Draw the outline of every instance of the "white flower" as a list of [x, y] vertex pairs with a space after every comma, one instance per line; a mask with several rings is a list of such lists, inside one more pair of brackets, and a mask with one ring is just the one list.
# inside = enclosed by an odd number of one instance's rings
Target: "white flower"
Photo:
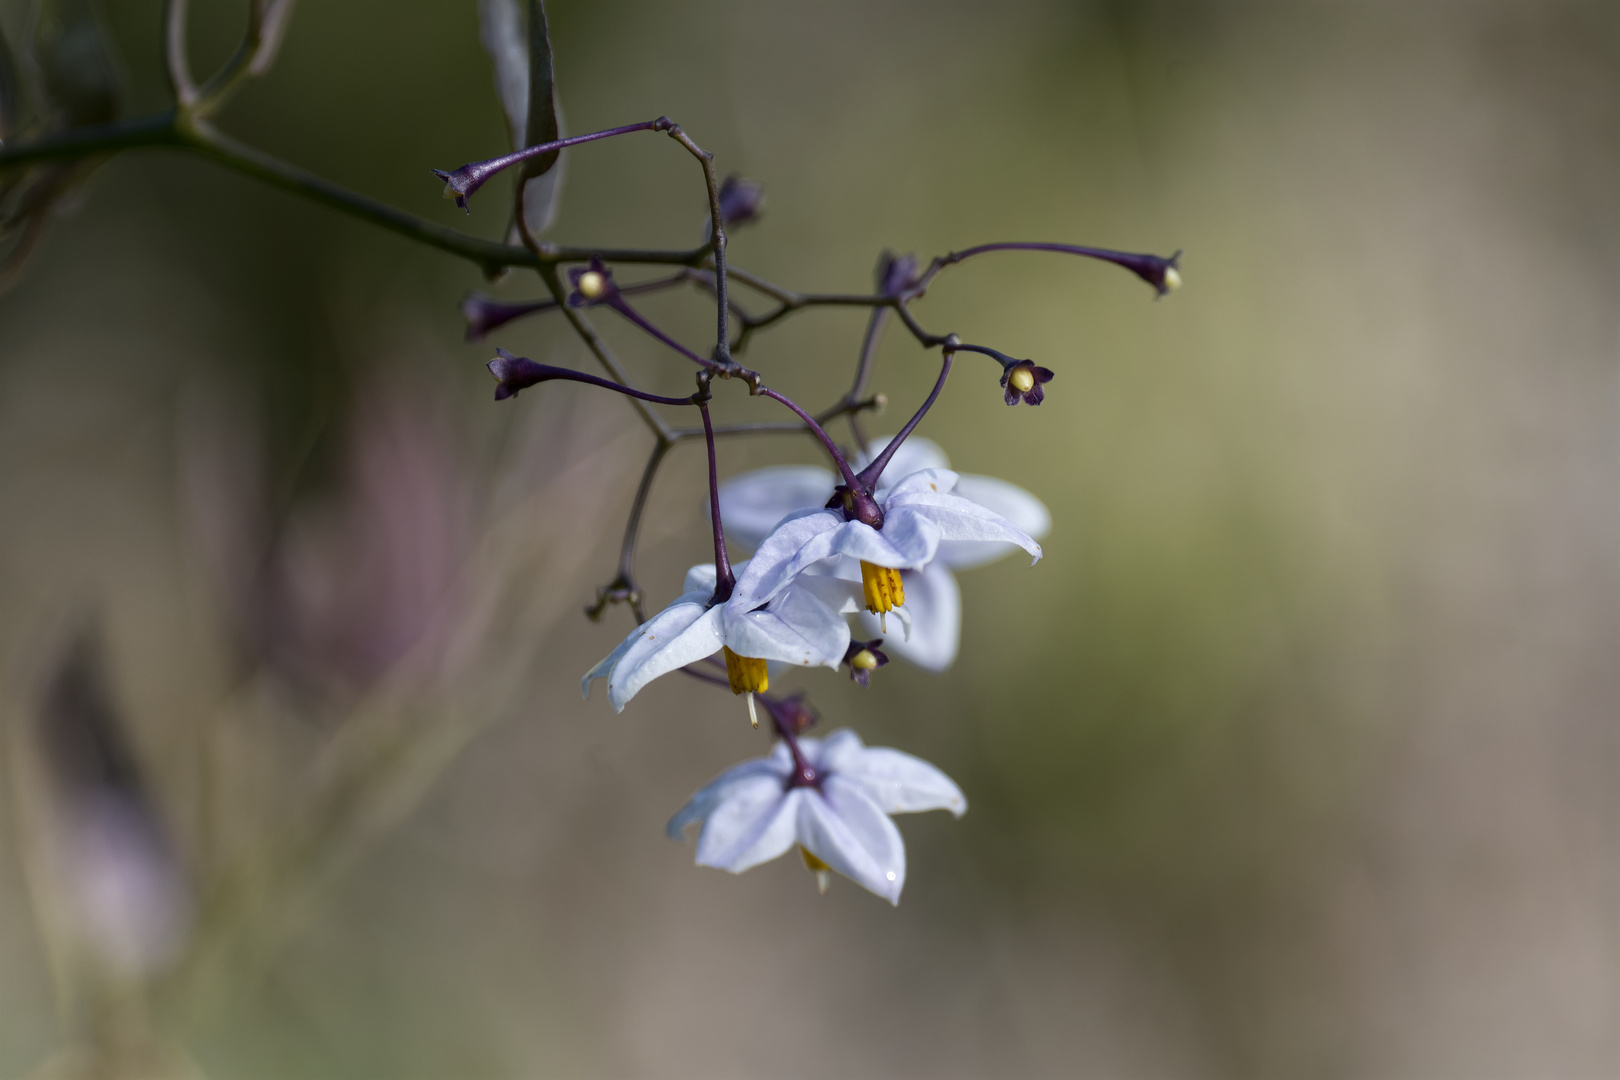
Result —
[[767, 605], [741, 609], [709, 604], [715, 590], [716, 572], [712, 563], [693, 567], [686, 576], [683, 596], [630, 633], [622, 643], [585, 675], [580, 686], [587, 699], [592, 681], [602, 676], [608, 679], [609, 701], [617, 712], [653, 678], [724, 650], [734, 693], [751, 693], [767, 689], [766, 661], [838, 668], [851, 637], [843, 614], [855, 609], [854, 586], [845, 580], [812, 577], [773, 596]]
[[[956, 658], [960, 641], [961, 597], [953, 571], [987, 564], [1023, 546], [1038, 557], [1039, 547], [1032, 544], [1050, 529], [1050, 516], [1042, 502], [1020, 487], [989, 476], [957, 475], [953, 494], [987, 509], [1022, 532], [1030, 543], [948, 537], [940, 539], [932, 558], [919, 569], [902, 567], [900, 574], [906, 610], [911, 618], [908, 637], [885, 642], [898, 655], [929, 670], [944, 671]], [[830, 471], [812, 466], [785, 466], [756, 470], [731, 479], [720, 487], [720, 502], [727, 535], [741, 546], [760, 548], [784, 517], [826, 504], [838, 479]], [[914, 435], [899, 448], [885, 470], [885, 477], [903, 481], [920, 471], [945, 470], [949, 462], [938, 444]], [[856, 565], [846, 559], [828, 571], [855, 580]], [[869, 612], [863, 617], [871, 634], [879, 631], [879, 616]], [[877, 499], [885, 507], [893, 489], [880, 483]], [[881, 452], [888, 439], [871, 442], [866, 460]]]
[[855, 733], [845, 728], [824, 739], [798, 739], [801, 755], [815, 774], [815, 785], [794, 784], [799, 771], [787, 742], [778, 742], [769, 757], [752, 760], [730, 769], [699, 791], [668, 823], [667, 834], [678, 840], [687, 825], [702, 822], [695, 862], [736, 873], [784, 855], [797, 843], [812, 869], [831, 868], [896, 905], [907, 874], [903, 841], [889, 815], [945, 808], [959, 818], [968, 809], [962, 791], [943, 772], [921, 759], [889, 748], [866, 748]]

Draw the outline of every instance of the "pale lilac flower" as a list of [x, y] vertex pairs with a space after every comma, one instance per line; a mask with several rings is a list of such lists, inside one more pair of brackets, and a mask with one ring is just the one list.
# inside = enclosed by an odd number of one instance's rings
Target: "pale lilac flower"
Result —
[[682, 596], [630, 633], [619, 646], [585, 675], [580, 686], [586, 697], [595, 678], [607, 678], [610, 704], [618, 711], [648, 682], [666, 673], [724, 651], [734, 692], [751, 693], [767, 689], [765, 661], [775, 661], [800, 666], [825, 666], [836, 669], [845, 656], [851, 635], [843, 615], [854, 610], [855, 594], [851, 583], [835, 578], [806, 578], [801, 584], [778, 591], [768, 602], [746, 610], [712, 603], [717, 578], [713, 564], [701, 564], [688, 571]]
[[789, 743], [779, 741], [768, 757], [748, 761], [723, 773], [694, 796], [668, 823], [667, 834], [678, 840], [686, 826], [701, 822], [696, 863], [738, 873], [783, 855], [797, 844], [812, 870], [834, 870], [896, 905], [906, 876], [905, 845], [889, 815], [943, 809], [959, 817], [968, 809], [965, 798], [955, 783], [936, 767], [911, 755], [888, 748], [867, 748], [853, 731], [843, 729], [822, 740], [798, 739], [802, 762], [795, 762]]
[[[896, 613], [910, 613], [909, 634], [887, 639], [885, 646], [912, 663], [939, 672], [952, 664], [960, 648], [961, 596], [953, 571], [984, 565], [1025, 546], [1018, 542], [942, 539], [933, 556], [921, 569], [901, 568], [900, 575], [906, 603]], [[784, 517], [826, 504], [838, 480], [830, 471], [814, 466], [779, 466], [745, 473], [720, 485], [720, 504], [728, 538], [743, 547], [760, 548]], [[1047, 509], [1035, 496], [1014, 484], [988, 476], [958, 474], [953, 494], [994, 512], [1034, 541], [1046, 535], [1051, 523]], [[884, 473], [898, 481], [925, 470], [946, 470], [949, 460], [936, 442], [914, 435], [899, 448]], [[858, 566], [852, 559], [836, 559], [819, 571], [857, 581]], [[879, 632], [879, 616], [867, 611], [862, 617], [870, 634]], [[862, 462], [879, 453], [888, 442], [887, 438], [872, 441]], [[888, 499], [890, 488], [880, 485], [877, 497], [881, 505]]]

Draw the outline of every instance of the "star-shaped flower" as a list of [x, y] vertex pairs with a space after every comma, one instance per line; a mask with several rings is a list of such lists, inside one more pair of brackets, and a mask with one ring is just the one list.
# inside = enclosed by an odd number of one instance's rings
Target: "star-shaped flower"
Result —
[[[948, 540], [939, 543], [933, 560], [920, 570], [901, 569], [900, 578], [911, 629], [905, 638], [887, 638], [884, 648], [929, 670], [942, 671], [953, 662], [959, 650], [961, 619], [960, 591], [953, 572], [993, 562], [1018, 549], [1013, 543]], [[728, 539], [746, 548], [759, 548], [782, 519], [798, 511], [825, 505], [837, 481], [831, 471], [813, 466], [779, 466], [752, 471], [733, 478], [720, 486], [720, 503]], [[1048, 532], [1051, 522], [1047, 509], [1036, 497], [1017, 485], [989, 476], [959, 474], [953, 493], [991, 510], [1037, 541]], [[948, 458], [935, 442], [913, 435], [900, 447], [885, 471], [885, 477], [903, 478], [923, 470], [948, 468]], [[885, 438], [872, 441], [863, 462], [881, 451], [889, 441]], [[857, 569], [853, 561], [843, 560], [843, 568], [831, 571], [854, 579]], [[869, 634], [879, 632], [879, 618], [869, 612], [863, 616]], [[886, 498], [887, 488], [879, 487], [879, 502]]]
[[905, 477], [876, 498], [884, 519], [880, 530], [827, 507], [788, 514], [761, 544], [739, 579], [727, 607], [737, 611], [752, 611], [803, 578], [841, 566], [827, 561], [843, 555], [858, 562], [867, 610], [881, 617], [906, 602], [899, 570], [926, 568], [944, 541], [1017, 544], [1038, 561], [1041, 556], [1040, 545], [1017, 525], [979, 504], [952, 493], [960, 478], [948, 469], [925, 469]]
[[697, 793], [668, 823], [667, 834], [678, 840], [687, 825], [702, 822], [695, 862], [736, 873], [779, 857], [798, 844], [810, 868], [834, 870], [896, 905], [907, 874], [902, 836], [890, 818], [892, 814], [944, 809], [959, 817], [968, 809], [965, 798], [955, 783], [936, 767], [911, 755], [888, 748], [867, 748], [853, 731], [843, 729], [822, 740], [798, 739], [799, 750], [814, 779], [809, 783], [786, 742], [778, 742], [769, 757], [748, 761], [723, 773]]
[[828, 577], [807, 577], [802, 584], [779, 591], [768, 602], [745, 610], [712, 603], [717, 578], [713, 564], [702, 564], [688, 571], [683, 595], [639, 627], [582, 678], [582, 692], [587, 698], [593, 679], [606, 677], [610, 702], [617, 712], [653, 678], [723, 651], [734, 693], [751, 693], [767, 690], [766, 661], [837, 668], [845, 656], [851, 635], [842, 613], [854, 610], [854, 592], [850, 582]]

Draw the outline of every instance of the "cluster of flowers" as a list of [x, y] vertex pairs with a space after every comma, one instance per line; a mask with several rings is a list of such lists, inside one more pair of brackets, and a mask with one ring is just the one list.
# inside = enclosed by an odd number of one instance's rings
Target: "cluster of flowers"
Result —
[[[612, 379], [535, 362], [500, 350], [489, 365], [501, 401], [551, 379], [584, 383], [632, 397], [656, 443], [630, 516], [617, 579], [599, 591], [594, 619], [611, 603], [628, 603], [639, 624], [581, 683], [586, 696], [599, 677], [616, 711], [658, 676], [677, 671], [744, 696], [756, 729], [762, 707], [780, 741], [769, 756], [732, 768], [699, 792], [668, 824], [671, 835], [701, 823], [696, 861], [737, 873], [797, 848], [824, 890], [833, 870], [896, 903], [905, 879], [904, 847], [889, 815], [937, 808], [963, 814], [967, 801], [954, 783], [934, 766], [893, 749], [867, 748], [848, 730], [820, 741], [802, 736], [818, 718], [802, 697], [768, 694], [773, 668], [843, 667], [863, 687], [892, 652], [933, 671], [949, 667], [957, 652], [962, 604], [953, 573], [1022, 550], [1038, 562], [1050, 517], [1035, 496], [1006, 482], [952, 472], [940, 447], [912, 434], [941, 393], [957, 353], [975, 353], [998, 362], [1003, 402], [1039, 406], [1055, 373], [1026, 359], [922, 329], [909, 309], [943, 270], [972, 257], [996, 251], [1044, 251], [1099, 259], [1130, 270], [1162, 296], [1180, 285], [1177, 259], [1056, 243], [991, 243], [951, 253], [922, 266], [911, 256], [881, 258], [873, 294], [800, 294], [727, 267], [727, 230], [758, 218], [764, 193], [758, 183], [733, 177], [718, 183], [710, 155], [668, 117], [562, 138], [543, 5], [530, 0], [527, 35], [512, 0], [485, 0], [485, 35], [512, 133], [512, 153], [435, 174], [459, 207], [501, 171], [516, 168], [514, 234], [533, 255], [552, 297], [518, 304], [472, 294], [461, 305], [471, 340], [479, 340], [516, 318], [548, 310], [563, 312]], [[703, 167], [710, 208], [701, 246], [687, 253], [560, 249], [535, 239], [552, 215], [560, 150], [641, 131], [662, 132], [681, 144]], [[643, 611], [632, 565], [641, 509], [661, 459], [676, 442], [701, 436], [707, 445], [714, 559], [689, 571], [682, 596], [649, 619]], [[872, 310], [853, 385], [834, 407], [814, 416], [734, 358], [754, 331], [814, 306], [858, 306]], [[896, 436], [865, 439], [858, 414], [883, 404], [882, 395], [864, 396], [877, 342], [889, 317], [898, 317], [922, 346], [940, 351], [941, 371], [930, 394]], [[586, 309], [608, 309], [697, 366], [697, 393], [667, 398], [631, 387], [586, 320]], [[715, 463], [715, 436], [748, 434], [766, 427], [806, 432], [822, 445], [835, 471], [802, 466], [759, 470], [719, 484]], [[700, 354], [650, 322], [630, 297], [691, 283], [713, 295], [718, 324], [712, 351]], [[716, 428], [707, 409], [715, 379], [736, 381], [792, 411], [797, 423]], [[678, 266], [674, 275], [623, 285], [616, 280], [613, 263]], [[703, 427], [674, 430], [647, 406], [698, 407]], [[728, 294], [733, 279], [775, 303], [773, 311], [751, 316]], [[822, 425], [846, 417], [858, 450], [846, 453]], [[727, 540], [754, 551], [748, 561], [731, 565]], [[852, 635], [851, 615], [863, 621], [865, 639]], [[897, 617], [899, 636], [890, 636], [889, 615]], [[556, 268], [568, 264], [566, 288]]]
[[[696, 794], [668, 823], [671, 837], [698, 823], [697, 863], [738, 873], [796, 849], [824, 892], [833, 870], [896, 904], [905, 880], [905, 849], [890, 815], [936, 809], [965, 813], [966, 799], [955, 783], [928, 762], [889, 748], [867, 748], [853, 732], [842, 729], [823, 741], [802, 736], [818, 718], [802, 696], [771, 696], [772, 669], [842, 667], [863, 687], [890, 652], [937, 673], [955, 661], [960, 636], [961, 599], [953, 571], [985, 564], [1022, 549], [1036, 562], [1051, 518], [1036, 496], [1001, 479], [955, 473], [939, 445], [912, 433], [942, 390], [956, 351], [987, 354], [1003, 365], [1000, 383], [1006, 405], [1040, 405], [1052, 371], [949, 336], [939, 339], [943, 368], [931, 394], [901, 431], [846, 455], [814, 418], [734, 361], [704, 358], [664, 333], [636, 310], [604, 261], [594, 257], [570, 270], [569, 308], [607, 307], [700, 366], [697, 393], [688, 398], [664, 398], [577, 371], [544, 365], [500, 350], [489, 364], [501, 401], [537, 383], [557, 379], [589, 383], [651, 403], [700, 407], [708, 450], [714, 559], [689, 570], [682, 596], [648, 619], [638, 611], [638, 626], [581, 680], [584, 694], [601, 678], [616, 712], [657, 677], [677, 671], [744, 696], [755, 728], [762, 708], [780, 741], [769, 755], [728, 770]], [[745, 379], [752, 392], [789, 406], [826, 451], [836, 470], [807, 466], [767, 467], [718, 483], [708, 402], [714, 376]], [[471, 337], [546, 304], [503, 305], [475, 294], [464, 306]], [[916, 260], [886, 256], [878, 269], [879, 300], [916, 288]], [[755, 216], [757, 185], [739, 212], [733, 180], [722, 189], [723, 225]], [[1174, 260], [1155, 260], [1161, 294], [1178, 284]], [[732, 565], [727, 542], [753, 550], [752, 558]], [[852, 615], [862, 621], [863, 638], [850, 630]], [[889, 615], [897, 617], [899, 636], [890, 636]]]

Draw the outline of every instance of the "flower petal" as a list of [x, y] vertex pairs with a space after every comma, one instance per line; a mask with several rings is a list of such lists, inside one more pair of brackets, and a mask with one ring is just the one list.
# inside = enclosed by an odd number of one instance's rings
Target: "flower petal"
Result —
[[693, 823], [706, 820], [718, 805], [732, 797], [739, 787], [761, 777], [772, 778], [781, 790], [792, 771], [792, 761], [785, 744], [779, 742], [770, 757], [748, 760], [725, 771], [693, 795], [666, 825], [666, 833], [671, 839], [680, 840], [685, 827]]
[[721, 606], [705, 610], [702, 604], [691, 602], [678, 602], [644, 624], [637, 639], [616, 663], [608, 677], [609, 700], [617, 712], [643, 687], [654, 678], [717, 652], [723, 644], [721, 633]]
[[704, 602], [713, 595], [717, 580], [717, 574], [713, 562], [694, 565], [686, 574], [683, 586], [683, 596], [679, 599], [684, 600], [694, 597], [701, 597], [700, 602]]
[[833, 493], [836, 480], [831, 471], [813, 466], [780, 466], [754, 470], [730, 479], [719, 486], [719, 501], [725, 533], [729, 540], [749, 549], [757, 549], [783, 518], [796, 511], [823, 507]]
[[[964, 474], [959, 477], [954, 493], [996, 513], [1037, 541], [1049, 532], [1051, 525], [1050, 514], [1042, 502], [1023, 488], [994, 477]], [[1013, 544], [987, 544], [980, 541], [943, 541], [935, 558], [957, 569], [965, 569], [989, 563], [1012, 553], [1015, 549]]]
[[[954, 662], [959, 650], [962, 613], [960, 591], [954, 575], [941, 559], [937, 559], [919, 571], [901, 571], [906, 601], [894, 614], [904, 613], [910, 619], [910, 631], [904, 638], [887, 638], [884, 647], [912, 663], [934, 672], [944, 671]], [[881, 632], [879, 619], [868, 612], [863, 612], [862, 621], [868, 635]]]
[[[930, 469], [947, 469], [949, 465], [948, 457], [937, 443], [924, 437], [913, 434], [901, 445], [885, 467], [878, 483], [879, 489], [886, 489], [915, 472]], [[871, 440], [858, 459], [858, 468], [863, 468], [880, 454], [892, 439], [891, 435]]]
[[890, 818], [858, 782], [834, 775], [823, 780], [819, 793], [807, 788], [798, 808], [797, 839], [805, 848], [835, 870], [896, 905], [905, 880], [906, 866], [903, 839]]
[[818, 766], [828, 776], [860, 785], [884, 812], [888, 814], [918, 812], [940, 809], [947, 810], [959, 817], [966, 812], [967, 802], [959, 787], [937, 767], [915, 756], [886, 747], [868, 748], [860, 745], [859, 739], [839, 740], [840, 731], [827, 739], [827, 747]]
[[751, 611], [726, 605], [721, 626], [725, 644], [738, 655], [780, 661], [801, 666], [825, 666], [836, 668], [842, 660], [850, 640], [847, 621], [809, 591], [793, 585], [776, 595], [765, 608]]
[[1011, 522], [992, 511], [970, 500], [951, 494], [916, 491], [892, 496], [888, 508], [902, 509], [925, 517], [935, 525], [941, 540], [1005, 543], [1017, 544], [1032, 556], [1032, 564], [1040, 559], [1042, 554], [1040, 546], [1034, 539]]
[[889, 490], [885, 504], [885, 509], [899, 497], [920, 493], [947, 494], [953, 491], [959, 479], [958, 474], [948, 469], [932, 468], [915, 472], [901, 479]]
[[738, 873], [784, 854], [795, 843], [797, 817], [807, 789], [799, 788], [784, 790], [784, 782], [778, 778], [761, 776], [735, 784], [726, 799], [715, 806], [708, 815], [698, 841], [695, 863]]
[[939, 539], [939, 530], [927, 517], [903, 510], [888, 516], [882, 532], [856, 521], [843, 521], [837, 512], [821, 510], [802, 513], [784, 520], [760, 548], [739, 580], [729, 605], [749, 610], [764, 604], [810, 567], [835, 555], [844, 554], [880, 565], [898, 568], [924, 565], [932, 558]]

